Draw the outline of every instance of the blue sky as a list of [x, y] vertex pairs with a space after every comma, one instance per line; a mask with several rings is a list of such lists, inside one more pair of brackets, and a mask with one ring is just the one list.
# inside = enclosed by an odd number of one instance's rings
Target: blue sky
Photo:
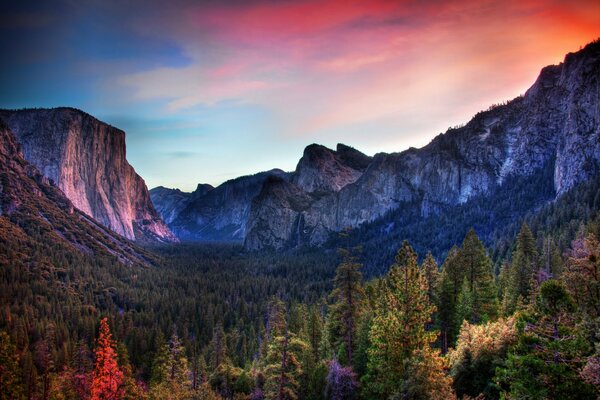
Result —
[[58, 1], [3, 2], [1, 6], [0, 43], [4, 57], [2, 62], [0, 108], [74, 106], [126, 131], [128, 159], [151, 188], [158, 185], [191, 190], [200, 182], [218, 184], [228, 179], [276, 167], [292, 171], [306, 145], [316, 142], [332, 147], [340, 141], [371, 154], [422, 146], [447, 127], [466, 122], [476, 111], [521, 94], [530, 86], [542, 66], [560, 62], [565, 54], [600, 36], [600, 5], [594, 1], [476, 1], [426, 2], [377, 0], [372, 2], [342, 1], [140, 1]]

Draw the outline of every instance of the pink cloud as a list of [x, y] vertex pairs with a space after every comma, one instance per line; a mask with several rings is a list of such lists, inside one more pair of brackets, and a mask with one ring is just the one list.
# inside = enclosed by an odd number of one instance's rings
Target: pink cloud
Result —
[[429, 119], [432, 123], [422, 127], [433, 137], [441, 127], [465, 121], [471, 114], [493, 102], [509, 99], [521, 93], [530, 85], [542, 66], [560, 61], [563, 55], [594, 39], [600, 33], [600, 7], [597, 1], [572, 3], [559, 1], [457, 1], [453, 2], [381, 1], [306, 1], [229, 5], [198, 6], [183, 10], [178, 17], [145, 28], [147, 34], [170, 35], [193, 61], [186, 67], [161, 68], [121, 77], [119, 83], [133, 88], [137, 100], [168, 99], [168, 110], [173, 111], [198, 105], [214, 105], [227, 98], [258, 105], [272, 111], [284, 135], [300, 135], [318, 139], [341, 127], [379, 120], [394, 126], [421, 126], [421, 121]]

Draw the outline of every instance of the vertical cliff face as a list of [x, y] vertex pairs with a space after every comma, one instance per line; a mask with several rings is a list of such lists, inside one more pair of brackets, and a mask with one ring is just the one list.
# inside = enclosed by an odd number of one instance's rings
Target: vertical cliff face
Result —
[[[530, 176], [549, 166], [554, 170], [554, 190], [557, 197], [580, 183], [600, 174], [600, 42], [595, 42], [576, 53], [567, 55], [563, 64], [544, 68], [536, 81], [524, 96], [476, 115], [469, 123], [437, 137], [425, 147], [392, 154], [377, 154], [371, 161], [359, 156], [362, 168], [352, 168], [342, 162], [336, 152], [314, 145], [308, 147], [290, 182], [266, 186], [253, 204], [249, 219], [246, 245], [247, 249], [278, 248], [303, 244], [320, 244], [333, 232], [374, 220], [404, 204], [419, 204], [422, 216], [427, 216], [444, 207], [461, 204], [476, 196], [486, 196], [513, 178]], [[294, 208], [292, 204], [303, 204]]]
[[13, 111], [7, 110], [0, 111], [0, 116], [14, 133], [23, 150], [25, 159], [40, 170], [42, 174], [53, 181], [59, 187], [78, 209], [95, 219], [112, 230], [132, 240], [149, 238], [161, 241], [176, 241], [175, 237], [159, 216], [153, 206], [144, 181], [127, 161], [125, 151], [125, 133], [78, 110], [66, 108], [38, 109]]
[[31, 249], [66, 249], [70, 252], [96, 256], [113, 257], [119, 262], [128, 265], [146, 265], [154, 261], [154, 257], [137, 247], [129, 241], [105, 228], [75, 208], [72, 203], [66, 196], [32, 165], [23, 158], [23, 154], [13, 134], [7, 126], [0, 119], [0, 249], [0, 264], [20, 262], [29, 263], [36, 257], [31, 255]]
[[348, 146], [339, 143], [336, 152], [320, 145], [313, 144], [305, 148], [302, 158], [300, 160], [292, 177], [292, 182], [303, 190], [310, 193], [315, 192], [336, 192], [351, 183], [354, 183], [362, 174], [370, 162], [370, 157], [367, 156]]

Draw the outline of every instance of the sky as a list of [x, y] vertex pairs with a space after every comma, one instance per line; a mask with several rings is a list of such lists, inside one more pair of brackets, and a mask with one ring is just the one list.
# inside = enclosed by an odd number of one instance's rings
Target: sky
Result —
[[0, 108], [72, 106], [126, 131], [127, 158], [150, 188], [160, 185], [190, 191], [200, 182], [216, 185], [228, 179], [273, 168], [293, 170], [305, 146], [316, 142], [333, 148], [338, 143], [348, 144], [370, 155], [422, 146], [447, 128], [467, 122], [476, 112], [523, 94], [535, 80], [542, 66], [560, 63], [565, 55], [600, 37], [600, 1], [485, 0], [429, 1], [380, 0], [368, 1], [321, 1], [285, 0], [275, 1], [101, 0], [0, 1], [0, 46], [3, 56], [0, 67]]

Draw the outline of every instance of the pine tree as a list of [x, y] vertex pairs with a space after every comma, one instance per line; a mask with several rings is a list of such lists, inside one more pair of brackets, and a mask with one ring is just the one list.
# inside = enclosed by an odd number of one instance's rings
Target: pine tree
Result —
[[192, 384], [190, 381], [190, 372], [187, 358], [185, 354], [185, 349], [181, 342], [179, 337], [175, 331], [174, 331], [168, 343], [163, 342], [155, 357], [153, 368], [153, 376], [151, 382], [150, 398], [155, 399], [182, 399], [189, 398], [192, 393]]
[[463, 324], [463, 321], [472, 322], [472, 317], [474, 313], [474, 309], [475, 305], [473, 293], [471, 291], [470, 285], [466, 277], [463, 282], [463, 285], [459, 294], [455, 313], [454, 330], [458, 332]]
[[73, 359], [73, 383], [75, 391], [79, 398], [84, 399], [91, 390], [93, 365], [94, 367], [93, 358], [90, 350], [84, 340], [78, 341]]
[[24, 389], [21, 382], [21, 369], [19, 363], [19, 359], [16, 348], [8, 334], [0, 330], [0, 400], [19, 400], [24, 398]]
[[440, 330], [440, 339], [442, 352], [446, 353], [449, 347], [454, 343], [457, 333], [455, 323], [456, 308], [458, 301], [461, 288], [464, 282], [464, 272], [458, 259], [459, 249], [455, 246], [450, 251], [443, 264], [438, 283], [436, 296], [438, 308], [437, 313], [437, 324]]
[[299, 380], [303, 372], [302, 367], [299, 361], [299, 355], [308, 351], [308, 345], [286, 329], [285, 327], [282, 335], [272, 337], [268, 347], [267, 354], [264, 361], [264, 374], [265, 378], [264, 391], [265, 398], [271, 400], [295, 400], [298, 398]]
[[222, 325], [218, 325], [218, 326], [214, 328], [212, 341], [211, 342], [211, 367], [213, 371], [217, 370], [220, 366], [228, 361], [226, 358], [227, 352], [227, 345], [224, 331]]
[[108, 318], [103, 318], [100, 323], [100, 332], [95, 350], [95, 365], [93, 374], [91, 394], [91, 400], [114, 400], [122, 398], [121, 386], [123, 382], [123, 373], [120, 369], [117, 360], [116, 345], [109, 328], [108, 322]]
[[423, 263], [421, 267], [424, 273], [428, 286], [428, 295], [431, 302], [435, 304], [436, 302], [436, 288], [438, 284], [439, 274], [439, 270], [438, 265], [436, 261], [431, 252], [428, 252]]
[[532, 233], [527, 224], [523, 223], [517, 238], [516, 248], [512, 256], [512, 261], [509, 272], [509, 285], [505, 294], [507, 297], [507, 312], [512, 313], [517, 307], [518, 303], [527, 303], [531, 297], [530, 295], [532, 279], [537, 272], [538, 254], [534, 238]]
[[425, 326], [430, 320], [435, 307], [430, 303], [427, 292], [427, 282], [423, 273], [417, 265], [416, 254], [406, 240], [396, 256], [396, 262], [391, 268], [381, 287], [369, 336], [371, 345], [368, 354], [368, 370], [363, 380], [372, 398], [388, 398], [392, 396], [403, 396], [406, 392], [405, 382], [409, 380], [410, 361], [416, 351], [430, 345], [435, 340], [436, 332], [426, 332]]
[[585, 239], [581, 238], [574, 241], [568, 254], [567, 265], [564, 277], [567, 287], [580, 308], [583, 311], [592, 318], [597, 318], [600, 314], [600, 243], [594, 234], [589, 234]]
[[470, 229], [464, 240], [458, 255], [458, 262], [465, 273], [465, 278], [468, 283], [468, 290], [472, 299], [472, 304], [471, 315], [467, 317], [469, 321], [473, 323], [494, 319], [497, 315], [498, 308], [495, 283], [492, 271], [492, 263], [483, 244], [475, 233], [474, 229]]
[[585, 381], [581, 373], [587, 361], [587, 356], [593, 353], [593, 346], [588, 341], [580, 326], [573, 301], [562, 283], [552, 279], [542, 283], [535, 306], [521, 314], [519, 324], [519, 338], [517, 343], [510, 351], [504, 366], [497, 368], [495, 380], [503, 392], [503, 398], [544, 399], [594, 399], [600, 394], [596, 388]]
[[362, 286], [362, 274], [360, 271], [361, 265], [354, 254], [356, 250], [340, 249], [339, 251], [342, 257], [342, 262], [337, 268], [334, 280], [334, 289], [331, 295], [335, 301], [330, 310], [330, 322], [329, 327], [330, 342], [336, 353], [342, 350], [341, 357], [344, 365], [352, 365], [356, 334], [364, 292]]
[[313, 362], [317, 363], [321, 359], [322, 351], [322, 347], [321, 345], [323, 333], [323, 319], [320, 311], [318, 305], [315, 304], [310, 307], [308, 316], [307, 327], [307, 340], [310, 346], [313, 359]]

